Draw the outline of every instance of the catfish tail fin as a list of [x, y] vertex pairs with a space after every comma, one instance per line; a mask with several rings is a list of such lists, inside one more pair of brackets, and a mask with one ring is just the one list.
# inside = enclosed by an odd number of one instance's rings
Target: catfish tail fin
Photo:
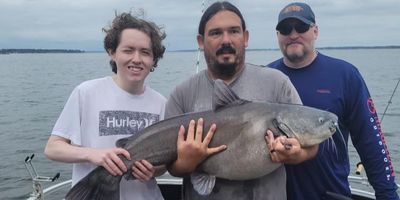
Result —
[[119, 200], [119, 184], [121, 180], [122, 176], [114, 176], [109, 173], [104, 167], [98, 167], [95, 169], [73, 186], [67, 194], [65, 198], [67, 200]]

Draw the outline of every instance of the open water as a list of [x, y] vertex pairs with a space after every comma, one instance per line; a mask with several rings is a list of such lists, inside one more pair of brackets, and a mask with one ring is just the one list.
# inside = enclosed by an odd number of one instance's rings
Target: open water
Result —
[[[45, 176], [52, 176], [61, 171], [60, 180], [66, 180], [71, 178], [71, 165], [51, 161], [46, 159], [43, 154], [44, 147], [54, 124], [73, 88], [83, 81], [90, 79], [112, 75], [108, 62], [109, 58], [105, 53], [84, 53], [80, 54], [18, 54], [0, 55], [0, 193], [0, 199], [25, 199], [32, 190], [30, 177], [24, 166], [24, 160], [28, 155], [35, 154], [33, 161], [39, 174]], [[356, 50], [321, 50], [322, 53], [347, 60], [357, 66], [366, 81], [378, 112], [382, 115], [400, 76], [400, 49], [360, 49]], [[197, 71], [195, 65], [198, 52], [168, 52], [160, 62], [154, 73], [149, 74], [147, 84], [167, 97], [173, 87]], [[400, 87], [393, 97], [383, 121], [382, 126], [395, 168], [398, 184], [400, 177]], [[246, 60], [252, 63], [264, 65], [280, 57], [280, 51], [248, 51]], [[359, 160], [354, 148], [350, 148], [352, 175], [356, 164]], [[204, 60], [201, 58], [200, 69], [204, 69]]]

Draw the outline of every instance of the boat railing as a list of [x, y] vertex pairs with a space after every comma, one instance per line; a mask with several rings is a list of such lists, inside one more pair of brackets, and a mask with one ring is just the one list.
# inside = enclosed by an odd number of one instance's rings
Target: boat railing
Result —
[[27, 170], [31, 177], [33, 185], [33, 191], [30, 195], [30, 196], [29, 200], [40, 200], [44, 198], [44, 192], [48, 192], [50, 188], [43, 189], [42, 184], [42, 182], [53, 182], [59, 178], [60, 177], [60, 173], [58, 173], [52, 177], [40, 176], [37, 172], [37, 171], [32, 162], [33, 158], [34, 158], [34, 154], [30, 154], [32, 155], [26, 157], [24, 163]]
[[[58, 173], [52, 177], [39, 176], [32, 162], [34, 155], [32, 154], [25, 159], [25, 165], [32, 179], [33, 191], [29, 196], [27, 200], [44, 200], [45, 196], [60, 190], [71, 186], [72, 180], [67, 180], [50, 186], [46, 188], [41, 187], [43, 182], [54, 182], [60, 177], [60, 173]], [[372, 187], [368, 181], [368, 178], [364, 175], [361, 174], [357, 176], [349, 176], [348, 179], [350, 183], [351, 187], [351, 194], [363, 197], [367, 199], [375, 199], [375, 196]], [[177, 186], [182, 185], [182, 178], [173, 177], [167, 173], [163, 175], [156, 178], [158, 185], [173, 185]], [[400, 188], [399, 184], [396, 185]]]
[[[58, 191], [66, 188], [71, 187], [72, 181], [71, 179], [52, 185], [48, 187], [44, 188], [42, 184], [46, 182], [53, 182], [60, 178], [60, 173], [58, 173], [52, 177], [42, 176], [38, 174], [36, 169], [33, 163], [34, 154], [30, 154], [32, 155], [27, 156], [24, 163], [26, 168], [28, 172], [31, 177], [33, 191], [29, 195], [28, 200], [44, 200], [46, 195], [48, 197], [49, 194], [54, 193]], [[173, 177], [167, 173], [163, 175], [156, 178], [158, 184], [163, 185], [182, 185], [182, 179], [180, 178]]]

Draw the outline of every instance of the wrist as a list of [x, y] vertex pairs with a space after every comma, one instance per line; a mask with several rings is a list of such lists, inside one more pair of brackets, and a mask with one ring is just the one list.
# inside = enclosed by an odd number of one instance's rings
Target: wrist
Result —
[[92, 156], [90, 156], [94, 153], [92, 153], [93, 149], [85, 147], [84, 148], [83, 147], [80, 155], [80, 159], [85, 162], [89, 162], [93, 163], [92, 159], [91, 161]]
[[301, 152], [300, 150], [298, 158], [296, 161], [298, 163], [299, 163], [312, 159], [317, 154], [318, 150], [318, 145], [316, 145], [309, 147], [305, 148], [301, 148]]
[[191, 164], [189, 163], [191, 162], [184, 162], [183, 160], [179, 159], [177, 159], [172, 165], [170, 168], [173, 173], [173, 174], [182, 175], [188, 174], [194, 171], [196, 167], [195, 165]]

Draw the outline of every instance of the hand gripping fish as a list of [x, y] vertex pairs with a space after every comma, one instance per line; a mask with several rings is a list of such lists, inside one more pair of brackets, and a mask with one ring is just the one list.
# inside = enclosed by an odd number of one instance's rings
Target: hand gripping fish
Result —
[[[130, 154], [131, 160], [121, 157], [128, 169], [132, 168], [134, 162], [140, 160], [147, 160], [155, 166], [166, 164], [170, 164], [177, 159], [177, 138], [180, 125], [188, 125], [191, 119], [204, 118], [204, 130], [208, 130], [213, 122], [218, 127], [209, 145], [211, 148], [223, 144], [227, 145], [227, 150], [211, 156], [201, 163], [191, 177], [195, 189], [202, 195], [207, 195], [212, 191], [216, 177], [231, 180], [246, 180], [258, 178], [266, 175], [278, 168], [281, 164], [272, 162], [269, 155], [269, 151], [264, 138], [268, 129], [277, 135], [283, 135], [297, 139], [302, 147], [318, 144], [329, 138], [336, 132], [337, 124], [337, 116], [329, 112], [301, 105], [263, 102], [252, 102], [238, 98], [236, 94], [226, 86], [222, 80], [216, 80], [214, 84], [213, 109], [208, 111], [188, 113], [161, 121], [146, 128], [137, 134], [117, 141], [116, 146], [126, 149]], [[97, 167], [75, 185], [66, 195], [66, 200], [73, 199], [119, 199], [119, 183], [122, 177], [110, 175], [104, 167]], [[126, 179], [133, 178], [129, 170], [125, 174]]]

